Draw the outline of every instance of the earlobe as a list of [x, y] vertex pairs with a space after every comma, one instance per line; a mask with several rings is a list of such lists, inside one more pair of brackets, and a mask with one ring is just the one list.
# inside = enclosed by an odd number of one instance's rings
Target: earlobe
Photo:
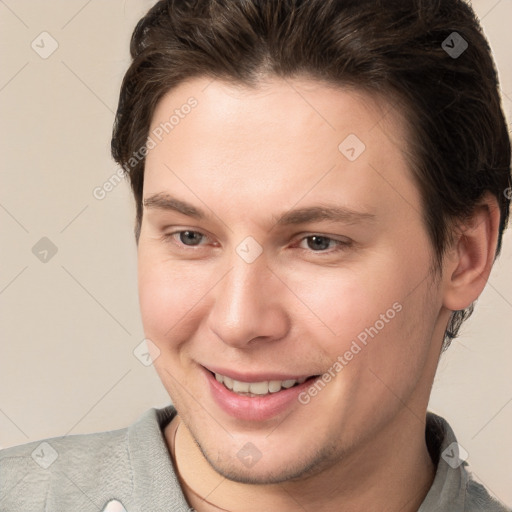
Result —
[[443, 304], [446, 308], [453, 311], [465, 309], [476, 300], [483, 290], [488, 279], [494, 262], [497, 244], [500, 216], [500, 212], [497, 200], [492, 194], [487, 193], [474, 211], [471, 217], [463, 223], [458, 232], [451, 248], [446, 255], [443, 268], [445, 282]]

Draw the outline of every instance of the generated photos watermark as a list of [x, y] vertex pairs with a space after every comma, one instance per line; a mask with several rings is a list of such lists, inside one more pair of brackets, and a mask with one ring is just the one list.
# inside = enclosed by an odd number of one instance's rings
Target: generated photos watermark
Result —
[[95, 187], [92, 192], [95, 199], [104, 200], [108, 193], [112, 192], [115, 188], [133, 168], [137, 166], [147, 155], [149, 150], [153, 149], [163, 140], [164, 136], [170, 133], [199, 104], [198, 100], [192, 96], [187, 101], [178, 108], [174, 109], [173, 113], [167, 121], [161, 123], [153, 129], [148, 137], [144, 146], [133, 152], [127, 163], [123, 167], [118, 169], [100, 186]]
[[310, 403], [311, 399], [318, 395], [325, 387], [330, 382], [367, 346], [371, 340], [372, 340], [402, 311], [403, 307], [401, 303], [395, 302], [385, 313], [381, 314], [374, 324], [366, 328], [357, 335], [356, 339], [352, 340], [349, 349], [345, 351], [343, 355], [339, 355], [336, 360], [327, 371], [326, 371], [307, 388], [298, 395], [298, 400], [301, 404], [306, 405]]

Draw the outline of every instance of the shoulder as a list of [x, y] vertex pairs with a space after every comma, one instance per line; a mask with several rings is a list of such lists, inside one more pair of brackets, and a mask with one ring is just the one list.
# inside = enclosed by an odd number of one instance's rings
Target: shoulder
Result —
[[466, 493], [465, 512], [512, 512], [512, 509], [506, 507], [501, 503], [492, 497], [484, 486], [473, 479], [469, 470], [468, 471], [468, 480], [466, 488]]
[[512, 512], [512, 510], [506, 507], [492, 496], [485, 487], [475, 480], [468, 464], [465, 460], [467, 455], [458, 443], [454, 433], [447, 420], [428, 411], [426, 425], [426, 442], [431, 457], [436, 467], [436, 472], [433, 483], [418, 512]]
[[[48, 494], [82, 495], [83, 499], [88, 489], [93, 488], [112, 477], [112, 465], [116, 465], [118, 477], [130, 474], [130, 462], [127, 439], [128, 428], [122, 430], [82, 435], [72, 435], [46, 439], [10, 448], [0, 451], [0, 510], [38, 510], [38, 505], [42, 511]], [[129, 480], [123, 483], [129, 487]]]
[[[148, 494], [153, 495], [152, 488], [163, 487], [164, 480], [169, 485], [174, 476], [171, 462], [160, 429], [176, 414], [172, 406], [164, 409], [149, 409], [134, 424], [119, 430], [81, 435], [71, 435], [40, 440], [0, 451], [0, 508], [2, 512], [22, 511], [62, 510], [99, 511], [113, 497], [134, 506], [133, 510], [147, 510], [141, 504], [150, 500]], [[172, 491], [177, 495], [179, 488], [177, 482]]]

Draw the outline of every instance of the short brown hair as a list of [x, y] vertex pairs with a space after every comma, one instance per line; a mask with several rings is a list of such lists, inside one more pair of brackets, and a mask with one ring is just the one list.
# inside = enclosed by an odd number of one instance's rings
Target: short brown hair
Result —
[[[137, 207], [135, 235], [138, 242], [142, 217], [142, 199], [145, 158], [133, 161], [133, 154], [145, 146], [154, 109], [163, 95], [186, 79], [206, 76], [253, 87], [265, 76], [290, 77], [304, 76], [339, 86], [350, 86], [399, 100], [398, 110], [406, 117], [411, 132], [408, 151], [411, 156], [411, 169], [421, 194], [424, 219], [435, 252], [438, 268], [450, 239], [453, 222], [469, 216], [487, 190], [497, 198], [501, 214], [497, 254], [500, 250], [502, 237], [509, 215], [511, 180], [510, 166], [511, 154], [509, 134], [501, 106], [497, 74], [489, 47], [475, 14], [469, 5], [460, 0], [161, 0], [138, 22], [131, 39], [132, 62], [123, 80], [112, 138], [112, 155], [129, 176]], [[472, 313], [472, 307], [454, 312], [445, 334], [444, 349], [457, 334], [461, 324]], [[459, 44], [459, 56], [449, 50]]]

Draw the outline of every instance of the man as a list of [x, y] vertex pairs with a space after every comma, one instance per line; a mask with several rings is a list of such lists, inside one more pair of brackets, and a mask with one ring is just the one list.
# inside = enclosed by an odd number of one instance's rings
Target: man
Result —
[[156, 369], [175, 406], [149, 412], [136, 424], [120, 431], [48, 440], [43, 450], [58, 452], [58, 459], [48, 468], [37, 467], [31, 455], [38, 442], [1, 453], [1, 510], [115, 510], [280, 511], [505, 511], [505, 507], [470, 476], [448, 423], [426, 410], [439, 356], [454, 337], [484, 287], [501, 244], [510, 206], [510, 142], [499, 99], [496, 74], [486, 41], [470, 8], [461, 1], [246, 0], [237, 1], [158, 2], [137, 25], [131, 43], [133, 62], [123, 82], [112, 142], [113, 156], [130, 177], [137, 208], [135, 233], [138, 247], [140, 305], [145, 332]]

